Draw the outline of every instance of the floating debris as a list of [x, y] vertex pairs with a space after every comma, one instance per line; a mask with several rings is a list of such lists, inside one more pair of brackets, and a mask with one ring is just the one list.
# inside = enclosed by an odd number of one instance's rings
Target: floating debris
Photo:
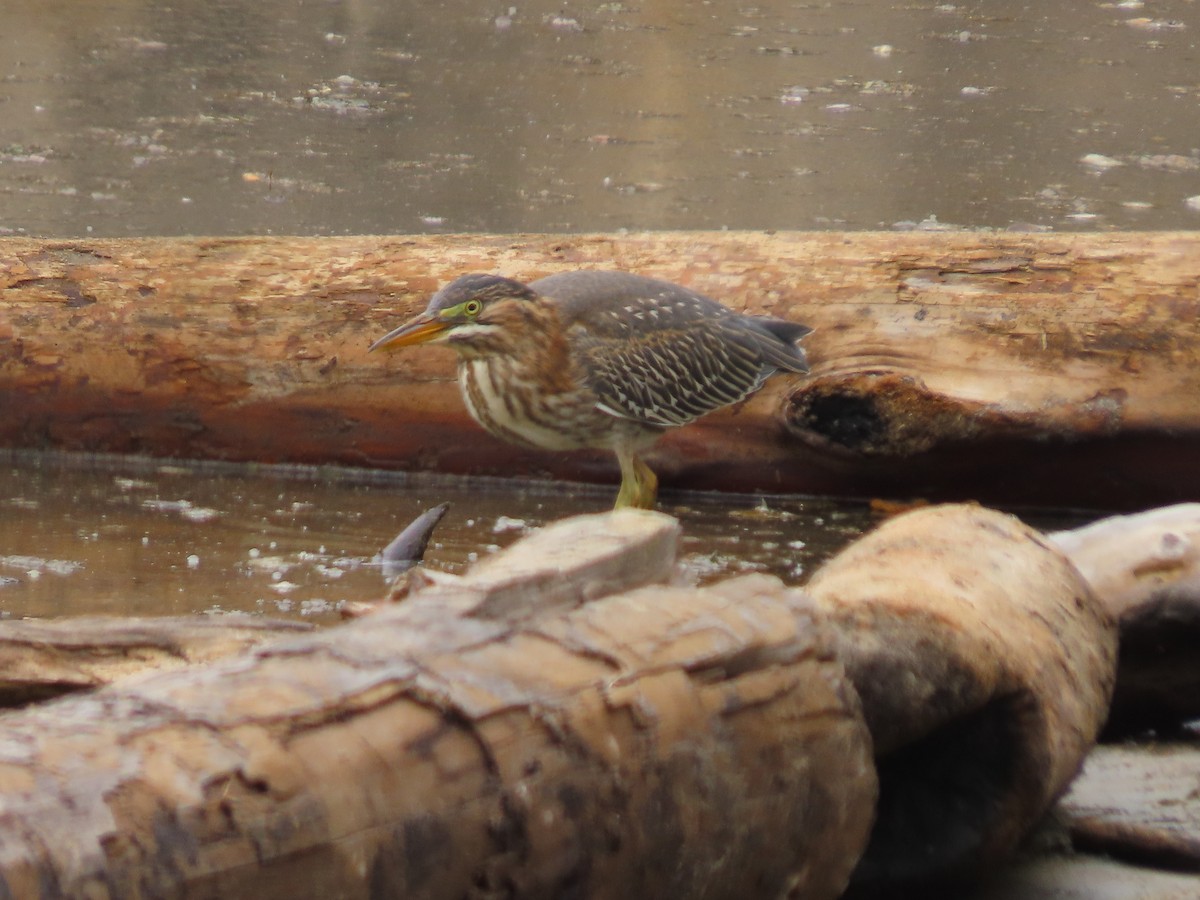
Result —
[[517, 518], [501, 515], [496, 520], [493, 526], [492, 531], [497, 534], [510, 533], [527, 533], [531, 528], [525, 519]]
[[36, 578], [45, 573], [63, 576], [69, 575], [82, 569], [82, 563], [70, 560], [50, 559], [27, 555], [8, 555], [0, 557], [0, 566], [24, 570], [27, 576]]
[[1173, 30], [1181, 30], [1186, 27], [1185, 23], [1177, 20], [1170, 20], [1154, 19], [1147, 17], [1139, 17], [1126, 20], [1125, 24], [1130, 27], [1140, 30], [1150, 31]]
[[422, 560], [432, 533], [448, 509], [449, 503], [442, 503], [427, 510], [415, 519], [394, 539], [387, 545], [374, 561], [381, 562], [383, 577], [390, 581], [416, 565]]
[[1093, 169], [1102, 170], [1119, 167], [1125, 164], [1118, 159], [1097, 153], [1089, 153], [1079, 159], [1081, 163]]
[[809, 88], [801, 86], [791, 86], [784, 89], [780, 96], [780, 102], [786, 105], [795, 105], [803, 103], [809, 96], [811, 92]]
[[141, 504], [143, 508], [154, 511], [178, 513], [185, 520], [201, 523], [216, 521], [221, 515], [219, 510], [207, 507], [196, 506], [186, 499], [176, 500], [163, 500], [155, 498], [143, 500]]
[[1200, 159], [1192, 156], [1186, 156], [1179, 154], [1155, 154], [1136, 157], [1136, 161], [1139, 166], [1150, 169], [1174, 172], [1191, 172], [1200, 170]]

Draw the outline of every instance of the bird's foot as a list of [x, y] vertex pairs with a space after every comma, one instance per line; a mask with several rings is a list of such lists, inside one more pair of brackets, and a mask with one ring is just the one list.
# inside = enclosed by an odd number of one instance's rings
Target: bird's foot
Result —
[[635, 457], [632, 461], [632, 471], [624, 473], [614, 508], [653, 509], [656, 503], [658, 480], [653, 471], [643, 462]]

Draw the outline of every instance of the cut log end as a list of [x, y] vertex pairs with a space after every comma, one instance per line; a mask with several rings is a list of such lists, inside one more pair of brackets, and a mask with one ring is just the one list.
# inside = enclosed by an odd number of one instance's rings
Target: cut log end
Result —
[[1075, 774], [1104, 721], [1113, 682], [1116, 653], [1115, 626], [1070, 562], [1036, 533], [1009, 516], [972, 506], [941, 506], [898, 516], [844, 551], [817, 572], [808, 587], [839, 635], [838, 653], [861, 696], [876, 748], [880, 777], [879, 816], [870, 847], [855, 876], [856, 889], [868, 894], [884, 885], [930, 882], [973, 875], [1007, 855]]

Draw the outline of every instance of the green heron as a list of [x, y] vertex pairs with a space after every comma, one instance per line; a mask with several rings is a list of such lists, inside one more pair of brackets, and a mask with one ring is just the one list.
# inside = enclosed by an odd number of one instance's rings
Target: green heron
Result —
[[527, 284], [501, 276], [466, 274], [436, 292], [424, 312], [377, 340], [369, 349], [396, 348], [429, 342], [445, 342], [458, 353], [458, 378], [469, 413], [489, 432], [514, 444], [552, 450], [597, 448], [615, 451], [623, 478], [615, 506], [653, 507], [658, 479], [639, 456], [665, 431], [750, 396], [776, 371], [807, 373], [806, 353], [797, 343], [812, 329], [775, 318], [738, 314], [704, 295], [671, 283], [621, 272], [579, 271], [553, 275]]

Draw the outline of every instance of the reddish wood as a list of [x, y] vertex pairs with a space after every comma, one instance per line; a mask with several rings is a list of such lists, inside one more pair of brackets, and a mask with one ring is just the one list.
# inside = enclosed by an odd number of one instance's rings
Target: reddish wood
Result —
[[654, 461], [667, 486], [955, 497], [1027, 502], [1143, 505], [1200, 496], [1200, 296], [1200, 234], [870, 234], [660, 233], [633, 235], [67, 240], [0, 239], [0, 445], [153, 453], [158, 455], [340, 463], [490, 474], [612, 480], [616, 471], [607, 455], [535, 453], [494, 441], [468, 420], [458, 396], [449, 352], [427, 347], [381, 359], [365, 355], [369, 341], [419, 307], [439, 284], [465, 271], [483, 270], [530, 278], [575, 267], [619, 267], [686, 283], [738, 308], [811, 323], [812, 378], [780, 377], [740, 409], [716, 414], [665, 439]]

